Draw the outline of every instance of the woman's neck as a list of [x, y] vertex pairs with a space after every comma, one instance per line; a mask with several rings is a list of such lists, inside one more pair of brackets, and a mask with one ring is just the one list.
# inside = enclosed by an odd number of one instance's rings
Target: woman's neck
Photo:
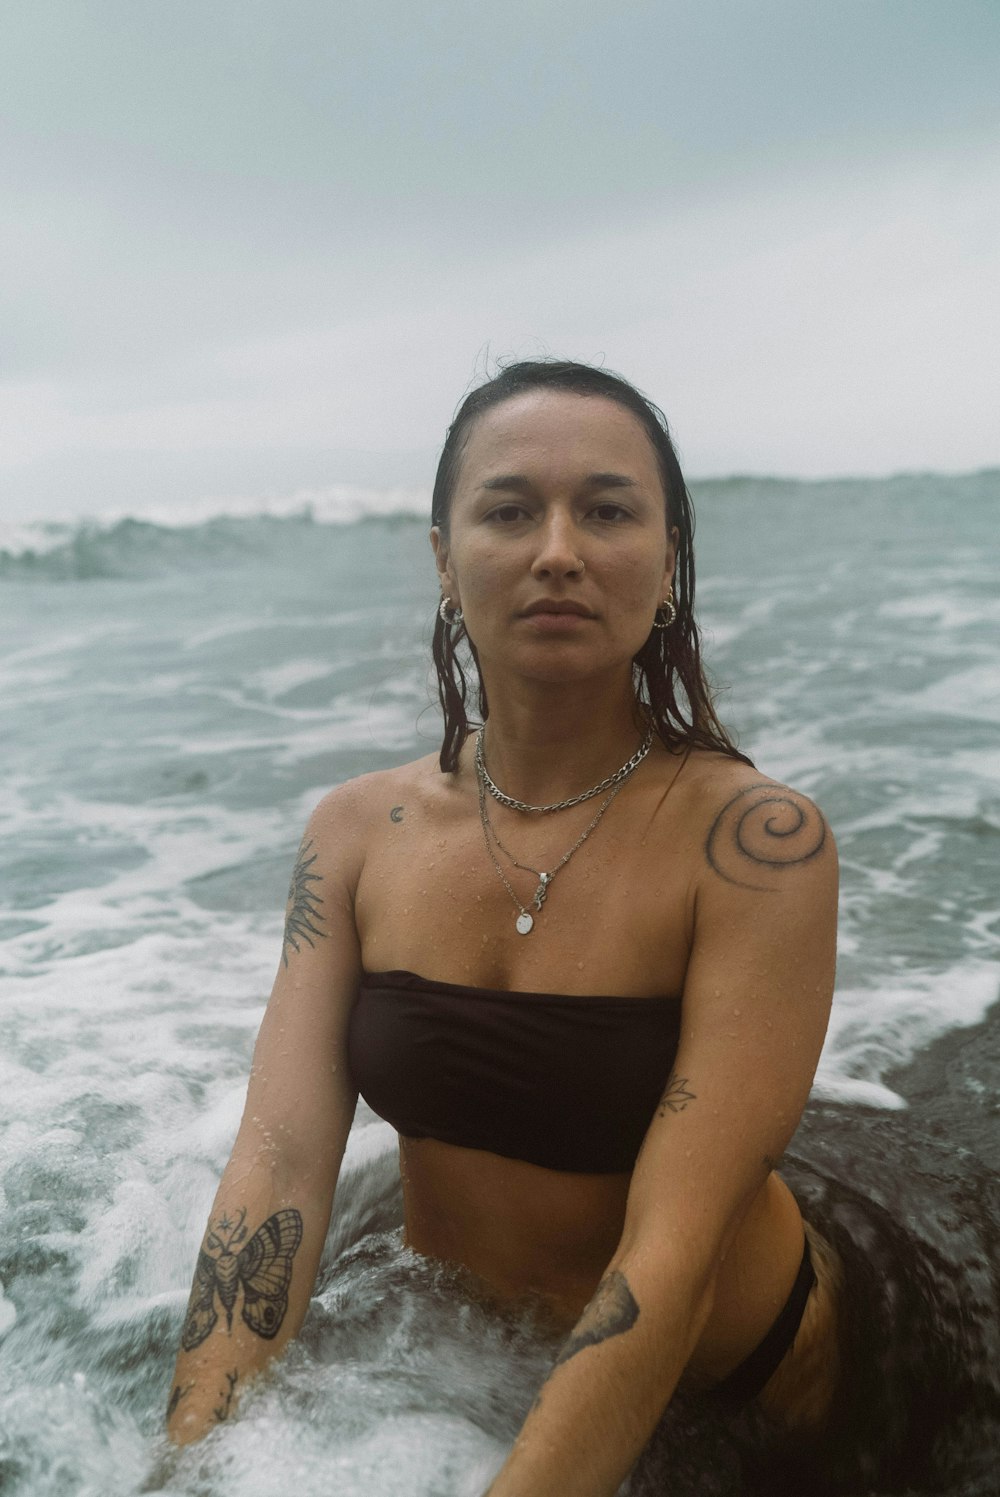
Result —
[[[630, 681], [625, 689], [609, 693], [606, 681], [595, 691], [575, 682], [572, 688], [536, 682], [524, 683], [526, 690], [492, 693], [486, 685], [490, 709], [484, 740], [486, 766], [494, 782], [508, 795], [535, 804], [551, 803], [585, 791], [621, 766], [637, 749], [645, 732]], [[471, 761], [472, 743], [466, 749]]]

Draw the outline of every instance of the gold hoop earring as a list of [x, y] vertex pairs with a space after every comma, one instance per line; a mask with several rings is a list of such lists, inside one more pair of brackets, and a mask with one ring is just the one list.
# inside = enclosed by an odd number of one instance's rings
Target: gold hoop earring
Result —
[[677, 616], [677, 610], [673, 598], [673, 591], [672, 586], [666, 598], [662, 601], [657, 610], [657, 614], [668, 610], [668, 617], [661, 619], [654, 614], [653, 627], [662, 630], [669, 629], [675, 623]]

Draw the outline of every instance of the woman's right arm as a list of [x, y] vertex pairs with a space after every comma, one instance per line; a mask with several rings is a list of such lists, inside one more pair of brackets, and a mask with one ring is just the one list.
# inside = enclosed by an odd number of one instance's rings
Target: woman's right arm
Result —
[[329, 794], [310, 818], [297, 855], [288, 896], [281, 961], [255, 1047], [245, 1109], [232, 1155], [223, 1175], [199, 1252], [168, 1407], [168, 1435], [177, 1444], [189, 1443], [229, 1416], [244, 1386], [299, 1331], [309, 1303], [331, 1215], [335, 1187], [357, 1100], [346, 1061], [347, 1027], [361, 968], [353, 899], [364, 856], [362, 796], [352, 783]]

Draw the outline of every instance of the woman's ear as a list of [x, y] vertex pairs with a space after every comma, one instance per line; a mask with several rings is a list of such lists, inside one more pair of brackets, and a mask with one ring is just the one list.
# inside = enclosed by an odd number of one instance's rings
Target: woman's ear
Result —
[[434, 525], [430, 532], [430, 543], [434, 554], [436, 567], [439, 577], [443, 596], [452, 598], [457, 607], [457, 600], [454, 596], [454, 583], [450, 570], [450, 552], [447, 541], [440, 527]]

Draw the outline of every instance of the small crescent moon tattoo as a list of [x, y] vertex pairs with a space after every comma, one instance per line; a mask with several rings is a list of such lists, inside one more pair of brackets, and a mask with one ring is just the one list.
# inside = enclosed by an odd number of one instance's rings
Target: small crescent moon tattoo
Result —
[[390, 819], [395, 823], [400, 823], [403, 819], [403, 811], [404, 809], [402, 805], [396, 805], [390, 811]]

